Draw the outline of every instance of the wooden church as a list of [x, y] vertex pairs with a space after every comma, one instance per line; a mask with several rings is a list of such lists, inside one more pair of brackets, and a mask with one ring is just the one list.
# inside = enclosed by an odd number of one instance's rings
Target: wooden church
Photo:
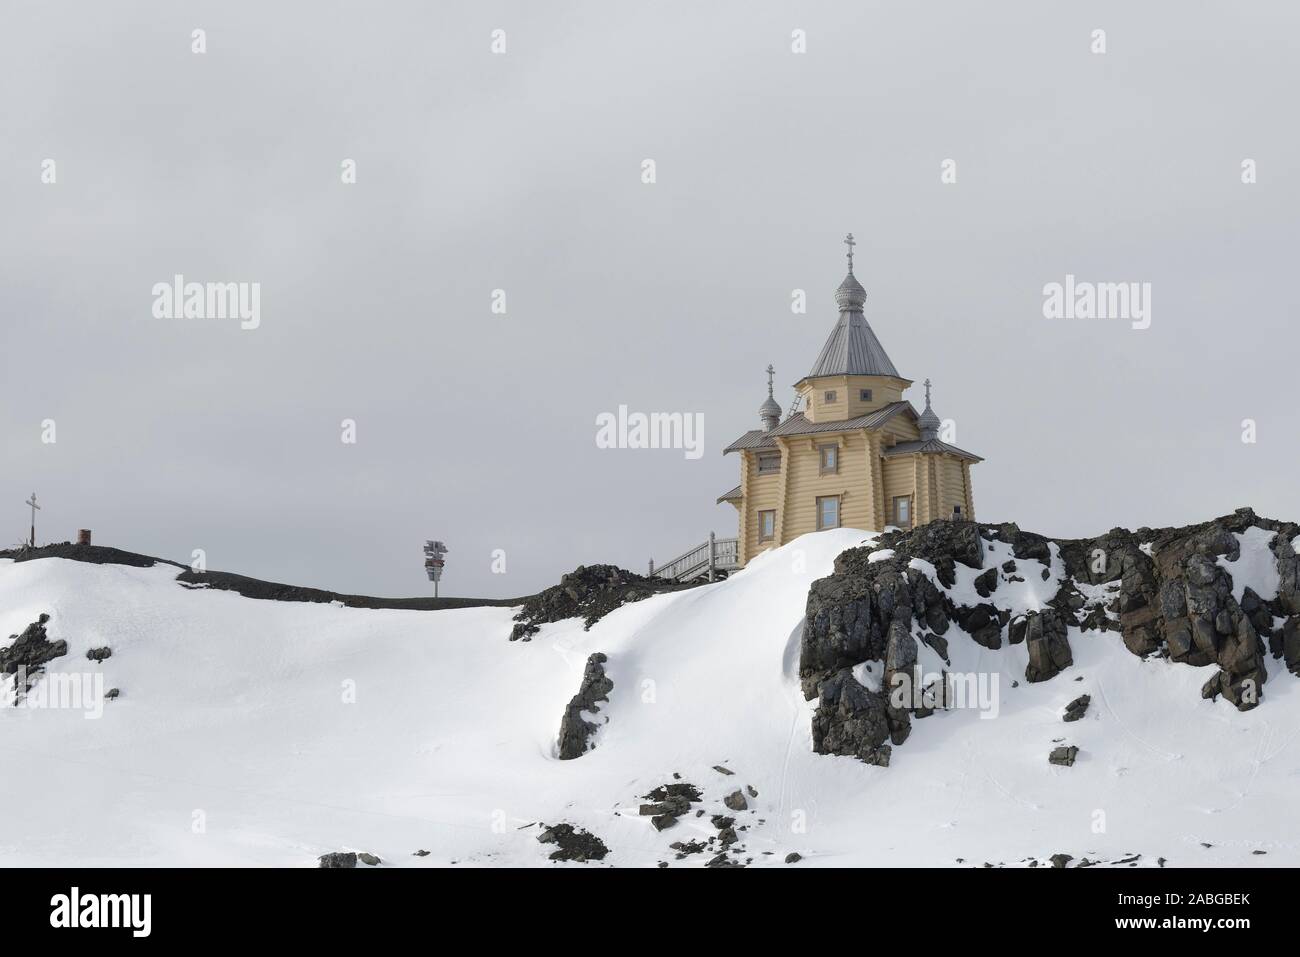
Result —
[[853, 274], [853, 237], [848, 235], [848, 274], [835, 293], [840, 315], [810, 371], [794, 385], [797, 395], [791, 413], [782, 421], [782, 409], [773, 396], [773, 367], [768, 367], [768, 396], [758, 411], [763, 427], [743, 434], [724, 450], [740, 456], [740, 484], [717, 500], [734, 505], [740, 514], [736, 561], [742, 565], [758, 553], [809, 532], [841, 526], [880, 531], [889, 526], [908, 528], [939, 519], [975, 519], [969, 467], [982, 459], [939, 438], [945, 426], [931, 407], [929, 379], [925, 383], [925, 409], [920, 414], [903, 395], [914, 382], [899, 373], [864, 316], [866, 291]]

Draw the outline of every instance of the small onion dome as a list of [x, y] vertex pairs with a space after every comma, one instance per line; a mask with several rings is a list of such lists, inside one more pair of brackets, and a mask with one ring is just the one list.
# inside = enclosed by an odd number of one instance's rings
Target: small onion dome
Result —
[[776, 401], [773, 396], [769, 395], [760, 407], [759, 412], [760, 418], [765, 419], [772, 417], [779, 419], [782, 413], [782, 408]]
[[774, 386], [774, 368], [770, 363], [766, 370], [768, 377], [768, 396], [759, 408], [759, 415], [765, 431], [771, 431], [779, 424], [782, 413], [782, 408], [776, 401], [773, 394]]
[[836, 301], [841, 311], [863, 311], [867, 296], [866, 291], [850, 270], [848, 274], [838, 288], [835, 294]]
[[917, 424], [923, 439], [932, 439], [936, 438], [942, 423], [931, 407], [930, 390], [931, 386], [930, 379], [924, 382], [926, 393], [926, 404], [923, 413], [918, 417]]

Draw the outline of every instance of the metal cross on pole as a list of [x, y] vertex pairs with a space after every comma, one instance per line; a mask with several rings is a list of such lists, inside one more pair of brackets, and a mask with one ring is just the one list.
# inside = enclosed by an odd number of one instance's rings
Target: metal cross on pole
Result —
[[857, 244], [853, 237], [852, 233], [848, 233], [843, 243], [844, 242], [848, 248], [848, 269], [851, 274], [853, 270], [853, 261], [854, 251], [853, 247]]
[[30, 506], [31, 510], [31, 521], [30, 538], [29, 543], [31, 547], [35, 548], [35, 533], [34, 529], [35, 515], [35, 511], [41, 508], [36, 501], [36, 493], [32, 492], [30, 499], [23, 504]]

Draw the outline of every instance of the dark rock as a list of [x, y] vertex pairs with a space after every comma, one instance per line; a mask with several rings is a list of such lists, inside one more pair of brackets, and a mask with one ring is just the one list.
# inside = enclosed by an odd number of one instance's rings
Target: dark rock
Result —
[[729, 816], [717, 815], [711, 816], [711, 822], [714, 827], [720, 830], [732, 827], [735, 822], [735, 818]]
[[741, 790], [736, 790], [724, 798], [724, 805], [729, 809], [735, 811], [742, 811], [747, 809], [748, 805], [744, 794]]
[[599, 702], [608, 702], [608, 696], [614, 685], [605, 674], [603, 666], [607, 659], [603, 653], [594, 653], [588, 658], [578, 692], [571, 700], [567, 706], [561, 722], [558, 743], [559, 759], [566, 760], [578, 758], [592, 746], [589, 740], [600, 726], [583, 718], [583, 712], [596, 713], [600, 712]]
[[721, 765], [714, 765], [713, 769], [724, 775], [729, 776], [735, 774], [731, 770]]
[[621, 605], [645, 599], [656, 593], [681, 590], [701, 584], [703, 580], [682, 583], [658, 578], [647, 578], [613, 565], [581, 566], [562, 577], [560, 583], [526, 599], [516, 617], [510, 640], [528, 639], [539, 632], [541, 624], [582, 617], [587, 628]]
[[725, 851], [708, 861], [705, 866], [711, 868], [740, 868], [746, 866], [728, 857]]
[[111, 688], [106, 692], [104, 696], [106, 700], [114, 700], [120, 696], [120, 689], [116, 688]]
[[1079, 720], [1085, 715], [1091, 700], [1089, 695], [1085, 694], [1073, 700], [1066, 706], [1065, 712], [1063, 720], [1067, 722], [1071, 722]]
[[45, 625], [50, 619], [49, 614], [41, 613], [36, 621], [29, 625], [19, 635], [11, 635], [8, 647], [0, 648], [0, 674], [17, 674], [22, 667], [26, 675], [26, 685], [21, 690], [24, 694], [29, 690], [35, 677], [43, 671], [43, 665], [52, 659], [66, 655], [67, 645], [63, 639], [52, 641], [48, 639]]
[[431, 853], [427, 850], [423, 849], [419, 849], [415, 852], [413, 852], [413, 856], [422, 857], [428, 856]]
[[974, 578], [973, 583], [978, 595], [983, 598], [988, 598], [997, 587], [998, 583], [998, 578], [997, 569], [991, 568]]
[[1078, 747], [1074, 746], [1060, 746], [1053, 749], [1049, 755], [1049, 763], [1054, 765], [1063, 766], [1071, 766], [1074, 764], [1079, 751]]
[[381, 863], [381, 859], [374, 855], [364, 852], [356, 854], [358, 860], [368, 866], [376, 866]]
[[797, 852], [791, 852], [785, 857], [784, 862], [788, 864], [796, 863], [802, 859], [801, 855]]
[[600, 839], [586, 831], [565, 823], [546, 827], [537, 838], [539, 842], [556, 844], [558, 849], [549, 854], [550, 860], [584, 862], [590, 860], [602, 860], [608, 853], [608, 849]]
[[1025, 638], [1029, 659], [1026, 669], [1026, 680], [1031, 683], [1048, 680], [1072, 664], [1072, 654], [1067, 638], [1067, 626], [1055, 609], [1046, 608], [1038, 612], [1031, 612], [1027, 615]]
[[758, 795], [758, 791], [751, 785], [746, 785], [746, 790], [750, 798], [756, 798]]
[[870, 691], [857, 682], [850, 671], [846, 670], [821, 683], [819, 704], [812, 721], [813, 750], [818, 753], [861, 757], [874, 752], [891, 737], [885, 698], [882, 694]]
[[105, 660], [110, 657], [112, 653], [110, 647], [101, 647], [87, 650], [86, 655], [87, 659], [98, 662]]
[[1050, 859], [1053, 868], [1062, 869], [1066, 868], [1068, 863], [1073, 860], [1073, 856], [1062, 853], [1051, 855]]
[[657, 831], [662, 831], [673, 826], [677, 823], [677, 816], [669, 813], [664, 813], [652, 817], [651, 822]]
[[720, 831], [718, 837], [719, 842], [723, 847], [728, 847], [738, 841], [738, 837], [734, 828], [728, 827]]
[[338, 869], [355, 868], [358, 860], [358, 854], [351, 852], [333, 852], [322, 855], [319, 859], [319, 868]]

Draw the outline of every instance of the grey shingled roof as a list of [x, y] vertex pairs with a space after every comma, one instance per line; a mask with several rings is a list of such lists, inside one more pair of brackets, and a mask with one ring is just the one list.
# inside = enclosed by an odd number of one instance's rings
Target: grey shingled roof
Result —
[[763, 448], [776, 448], [775, 444], [770, 437], [771, 433], [760, 430], [752, 430], [747, 432], [724, 449], [724, 454], [736, 451]]
[[903, 400], [892, 403], [865, 415], [846, 420], [818, 422], [814, 423], [807, 420], [803, 413], [796, 413], [772, 431], [769, 435], [792, 435], [851, 430], [865, 428], [878, 428], [899, 413], [907, 411], [916, 419], [917, 413], [909, 401]]
[[740, 485], [738, 485], [717, 499], [717, 505], [730, 500], [740, 499], [742, 496], [742, 490]]
[[905, 411], [910, 413], [914, 420], [918, 413], [908, 400], [903, 400], [886, 405], [868, 414], [851, 419], [812, 423], [800, 412], [795, 413], [771, 431], [753, 430], [747, 432], [724, 449], [724, 454], [735, 451], [779, 448], [772, 437], [844, 431], [866, 428], [871, 429], [879, 428], [896, 415]]
[[883, 451], [884, 457], [924, 452], [944, 452], [973, 461], [983, 461], [982, 457], [966, 451], [936, 439], [923, 439], [923, 440], [899, 443]]
[[807, 377], [850, 375], [876, 375], [902, 378], [861, 311], [841, 311], [840, 317]]

